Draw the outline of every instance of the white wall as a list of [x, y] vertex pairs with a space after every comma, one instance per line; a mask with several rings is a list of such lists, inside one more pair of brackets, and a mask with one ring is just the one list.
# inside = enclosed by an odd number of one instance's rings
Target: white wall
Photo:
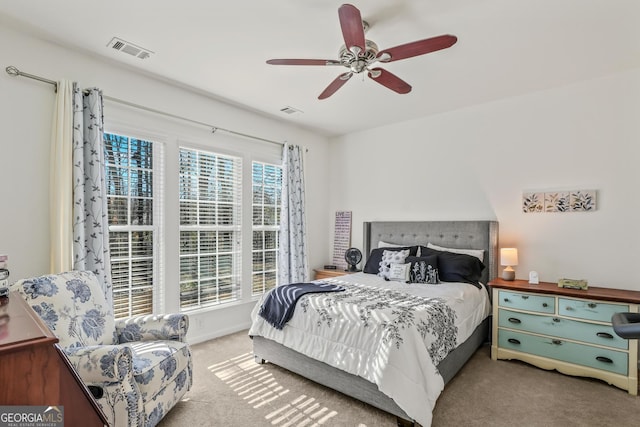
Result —
[[[261, 116], [137, 73], [111, 63], [34, 38], [24, 33], [0, 25], [0, 48], [3, 69], [11, 64], [23, 71], [55, 80], [66, 79], [77, 81], [81, 87], [100, 87], [105, 95], [224, 128], [277, 141], [287, 141], [308, 147], [306, 170], [307, 183], [310, 260], [311, 267], [326, 263], [325, 254], [330, 243], [326, 230], [331, 229], [330, 220], [326, 207], [329, 194], [326, 172], [329, 163], [327, 139], [291, 125]], [[0, 75], [0, 253], [10, 256], [11, 281], [26, 277], [48, 273], [49, 226], [48, 221], [49, 139], [51, 119], [55, 97], [52, 86], [26, 78], [11, 77], [3, 71]], [[193, 342], [246, 328], [249, 324], [249, 312], [256, 303], [246, 296], [243, 302], [218, 310], [193, 314], [188, 338]], [[105, 123], [109, 123], [109, 109], [113, 107], [105, 103]], [[121, 108], [118, 112], [118, 121], [126, 121], [126, 115]], [[213, 146], [216, 142], [217, 135], [209, 135]], [[163, 118], [156, 118], [156, 122], [167, 121]]]
[[[347, 135], [333, 140], [331, 150], [331, 210], [352, 210], [354, 223], [353, 244], [362, 248], [362, 222], [373, 220], [418, 220], [487, 219], [500, 221], [500, 245], [519, 248], [520, 264], [516, 269], [516, 278], [528, 278], [529, 270], [537, 270], [542, 281], [555, 281], [562, 277], [586, 279], [595, 286], [640, 290], [637, 265], [640, 254], [640, 200], [637, 187], [640, 181], [640, 69], [604, 78], [421, 119]], [[523, 213], [521, 207], [522, 190], [573, 190], [598, 189], [598, 211], [589, 213]]]

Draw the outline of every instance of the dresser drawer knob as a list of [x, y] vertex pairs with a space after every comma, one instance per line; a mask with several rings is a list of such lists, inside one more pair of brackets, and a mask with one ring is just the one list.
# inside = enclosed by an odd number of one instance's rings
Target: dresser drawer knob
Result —
[[548, 304], [547, 303], [543, 303], [542, 306], [546, 308], [547, 306], [548, 308]]
[[590, 308], [594, 308], [598, 305], [595, 303], [589, 303], [588, 306]]
[[573, 307], [569, 306], [567, 306], [566, 309], [568, 311], [572, 311], [573, 309]]
[[520, 341], [514, 338], [509, 338], [508, 341], [510, 343], [519, 345], [520, 343]]
[[553, 320], [553, 322], [558, 323], [560, 322], [560, 319], [556, 317], [554, 317]]
[[562, 341], [560, 340], [554, 339], [553, 341], [552, 339], [552, 343], [555, 345], [562, 345]]
[[522, 295], [522, 299], [526, 300], [527, 299], [530, 297], [526, 295]]
[[608, 363], [610, 364], [614, 362], [609, 358], [602, 356], [598, 356], [597, 355], [596, 360], [604, 363]]
[[511, 317], [507, 320], [511, 323], [518, 324], [522, 323], [521, 322], [521, 320], [516, 318]]
[[613, 339], [613, 335], [609, 333], [603, 332], [598, 332], [596, 335], [601, 338]]
[[507, 298], [504, 298], [504, 302], [508, 302], [507, 303], [511, 301]]

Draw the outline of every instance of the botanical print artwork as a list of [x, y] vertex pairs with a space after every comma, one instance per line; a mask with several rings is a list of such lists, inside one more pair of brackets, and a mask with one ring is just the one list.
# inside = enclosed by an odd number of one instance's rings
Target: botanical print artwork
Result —
[[571, 211], [575, 212], [592, 211], [596, 209], [596, 194], [594, 190], [582, 190], [571, 192], [570, 203]]
[[543, 210], [544, 197], [544, 193], [523, 193], [523, 202], [522, 204], [523, 212], [527, 213], [534, 212], [542, 212]]
[[544, 203], [545, 207], [545, 212], [567, 212], [570, 208], [570, 192], [552, 192], [550, 193], [545, 193]]
[[587, 212], [596, 210], [596, 190], [574, 190], [570, 191], [538, 192], [523, 192], [522, 207], [524, 213], [537, 212]]

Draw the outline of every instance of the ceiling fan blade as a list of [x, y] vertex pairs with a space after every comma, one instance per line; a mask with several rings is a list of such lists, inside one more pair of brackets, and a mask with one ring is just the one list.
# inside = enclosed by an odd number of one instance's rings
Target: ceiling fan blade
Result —
[[348, 50], [352, 51], [352, 47], [360, 48], [358, 52], [354, 52], [355, 54], [365, 50], [365, 37], [362, 19], [360, 12], [355, 6], [348, 4], [344, 4], [338, 9], [339, 18], [345, 44]]
[[369, 70], [368, 71], [368, 75], [371, 79], [388, 88], [400, 94], [404, 94], [408, 93], [413, 89], [410, 85], [398, 77], [391, 73], [381, 68], [374, 68]]
[[443, 35], [435, 37], [412, 42], [380, 51], [376, 58], [383, 62], [390, 62], [404, 59], [429, 53], [448, 48], [457, 42], [457, 37], [452, 35]]
[[329, 84], [325, 89], [318, 97], [318, 99], [325, 99], [332, 95], [348, 81], [352, 77], [353, 73], [352, 72], [348, 72], [340, 75]]
[[342, 65], [340, 61], [335, 60], [319, 59], [271, 59], [266, 61], [267, 64], [276, 65], [316, 65], [323, 66]]

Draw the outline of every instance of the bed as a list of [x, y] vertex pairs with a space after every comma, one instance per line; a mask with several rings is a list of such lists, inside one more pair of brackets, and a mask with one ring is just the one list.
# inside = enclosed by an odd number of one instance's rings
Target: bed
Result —
[[[335, 316], [329, 315], [326, 307], [314, 307], [316, 296], [301, 297], [289, 325], [280, 330], [271, 327], [257, 314], [264, 298], [256, 305], [252, 316], [253, 321], [249, 334], [252, 338], [255, 361], [259, 363], [270, 362], [325, 386], [360, 400], [396, 416], [402, 425], [417, 422], [424, 426], [430, 425], [433, 406], [444, 385], [450, 381], [483, 342], [488, 340], [491, 319], [489, 293], [484, 286], [476, 286], [465, 283], [445, 283], [441, 285], [408, 285], [403, 282], [388, 281], [383, 285], [376, 281], [384, 282], [373, 274], [357, 273], [329, 280], [355, 294], [345, 296], [347, 291], [317, 297], [335, 313], [340, 312], [339, 322], [348, 322], [350, 317], [361, 324], [358, 330], [350, 330], [345, 323], [341, 323], [342, 338], [326, 340], [316, 334], [321, 322], [329, 324]], [[446, 248], [483, 251], [484, 268], [479, 281], [483, 284], [496, 277], [498, 268], [498, 224], [494, 221], [458, 221], [382, 222], [364, 222], [363, 253], [367, 256], [380, 245], [419, 246], [424, 248], [429, 243]], [[434, 341], [450, 341], [446, 331], [455, 330], [460, 338], [432, 353], [433, 344], [425, 349], [414, 343], [420, 341], [413, 330], [408, 336], [390, 334], [387, 328], [380, 339], [387, 344], [377, 348], [376, 353], [350, 349], [351, 342], [373, 340], [368, 334], [375, 335], [379, 329], [379, 324], [369, 328], [362, 327], [362, 322], [373, 322], [384, 315], [368, 309], [364, 316], [362, 310], [350, 316], [346, 314], [351, 308], [346, 303], [359, 292], [373, 295], [392, 295], [399, 300], [407, 292], [415, 293], [406, 299], [418, 307], [433, 305], [443, 313], [448, 313], [451, 306], [456, 314], [449, 318], [442, 316], [447, 327], [429, 329]], [[475, 300], [476, 309], [465, 306], [467, 300]], [[426, 288], [434, 289], [435, 296], [424, 294]], [[397, 367], [407, 365], [408, 372], [399, 372]], [[392, 323], [384, 319], [379, 322], [386, 327]], [[414, 382], [406, 379], [412, 375], [420, 379]], [[321, 348], [325, 341], [331, 341], [328, 348]], [[465, 313], [463, 323], [460, 319], [459, 310]], [[378, 286], [390, 286], [389, 290], [378, 289]], [[422, 319], [417, 313], [415, 323]], [[321, 317], [312, 318], [310, 312]]]

